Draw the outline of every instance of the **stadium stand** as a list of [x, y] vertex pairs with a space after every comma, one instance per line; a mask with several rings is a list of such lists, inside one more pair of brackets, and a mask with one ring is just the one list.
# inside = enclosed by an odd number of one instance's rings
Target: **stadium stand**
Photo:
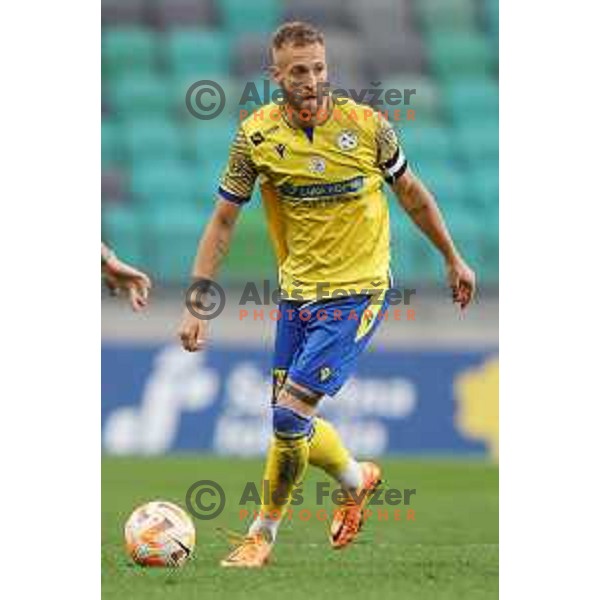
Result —
[[[495, 286], [498, 279], [498, 5], [496, 0], [292, 0], [103, 0], [102, 6], [102, 160], [103, 238], [119, 249], [119, 254], [153, 273], [160, 283], [178, 285], [186, 281], [198, 236], [207, 217], [235, 127], [238, 102], [232, 100], [248, 80], [260, 82], [266, 74], [268, 35], [285, 17], [305, 18], [321, 25], [330, 44], [333, 81], [345, 87], [380, 82], [383, 88], [417, 89], [409, 107], [415, 109], [415, 120], [395, 122], [412, 166], [435, 193], [460, 244], [478, 272], [482, 283]], [[394, 267], [400, 279], [411, 284], [428, 284], [440, 279], [442, 264], [408, 220], [394, 206], [392, 210]], [[275, 270], [261, 208], [246, 209], [240, 224], [240, 247], [234, 248], [225, 265], [225, 279], [272, 276]], [[190, 84], [201, 79], [217, 79], [225, 89], [229, 101], [223, 114], [213, 122], [194, 119], [185, 108], [185, 93]], [[246, 269], [249, 251], [255, 266], [253, 274]]]

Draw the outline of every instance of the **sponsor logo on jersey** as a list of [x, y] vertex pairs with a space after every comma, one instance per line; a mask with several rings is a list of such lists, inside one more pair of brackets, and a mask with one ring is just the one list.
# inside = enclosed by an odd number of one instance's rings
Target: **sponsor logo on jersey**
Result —
[[297, 186], [290, 183], [283, 184], [278, 189], [282, 196], [297, 199], [309, 199], [354, 194], [360, 191], [364, 185], [364, 176], [358, 176], [351, 179], [338, 182], [324, 183], [304, 185]]

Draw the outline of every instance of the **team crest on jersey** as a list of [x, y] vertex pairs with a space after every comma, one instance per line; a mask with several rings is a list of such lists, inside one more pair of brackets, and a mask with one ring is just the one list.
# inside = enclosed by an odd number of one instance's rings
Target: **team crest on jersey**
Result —
[[339, 135], [337, 139], [337, 143], [339, 148], [343, 151], [348, 151], [353, 150], [357, 147], [358, 143], [358, 137], [355, 131], [351, 130], [343, 130]]
[[317, 173], [324, 173], [326, 166], [325, 160], [320, 157], [310, 157], [309, 164], [309, 168], [310, 172]]

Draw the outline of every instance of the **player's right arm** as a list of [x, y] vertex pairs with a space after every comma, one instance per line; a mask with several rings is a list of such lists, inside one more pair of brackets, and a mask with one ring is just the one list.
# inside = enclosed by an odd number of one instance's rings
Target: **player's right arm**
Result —
[[[239, 205], [223, 200], [218, 200], [214, 211], [199, 242], [192, 275], [193, 281], [204, 280], [212, 281], [216, 279], [220, 265], [229, 248], [238, 215], [241, 209]], [[203, 320], [192, 314], [186, 306], [179, 330], [179, 335], [183, 348], [191, 352], [204, 349], [207, 341], [208, 331], [208, 320]]]
[[[199, 242], [192, 273], [194, 283], [200, 280], [213, 281], [217, 279], [219, 268], [228, 251], [241, 207], [250, 200], [257, 174], [251, 155], [250, 147], [244, 131], [240, 128], [231, 147], [228, 163], [219, 188], [219, 196], [212, 215]], [[178, 332], [183, 348], [191, 352], [204, 349], [207, 343], [208, 331], [208, 320], [199, 318], [190, 312], [186, 306]]]

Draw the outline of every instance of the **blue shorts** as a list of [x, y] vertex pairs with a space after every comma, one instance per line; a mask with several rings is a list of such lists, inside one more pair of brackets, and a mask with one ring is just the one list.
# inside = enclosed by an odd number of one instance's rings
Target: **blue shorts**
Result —
[[366, 295], [354, 295], [341, 298], [300, 303], [296, 301], [282, 301], [279, 306], [281, 316], [277, 324], [273, 370], [273, 402], [287, 377], [313, 391], [332, 396], [337, 393], [353, 372], [359, 356], [369, 342], [388, 308], [387, 295], [381, 294], [377, 297]]

